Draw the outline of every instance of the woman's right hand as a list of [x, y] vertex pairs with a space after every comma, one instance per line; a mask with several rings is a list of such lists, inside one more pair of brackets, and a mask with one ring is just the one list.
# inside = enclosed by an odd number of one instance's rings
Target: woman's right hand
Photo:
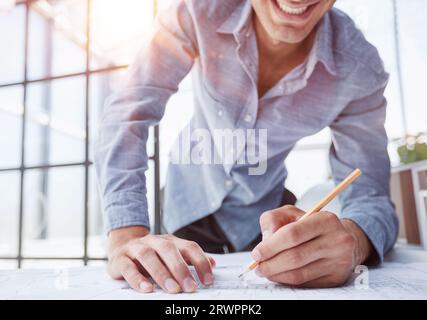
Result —
[[194, 266], [200, 282], [207, 286], [211, 285], [214, 281], [212, 269], [215, 265], [214, 259], [204, 253], [200, 246], [195, 242], [178, 238], [172, 235], [151, 235], [145, 227], [128, 227], [111, 231], [108, 238], [108, 272], [113, 279], [125, 279], [132, 288], [140, 292], [148, 293], [153, 291], [153, 284], [150, 277], [165, 291], [169, 293], [192, 292], [197, 290], [197, 283], [189, 269], [189, 264]]

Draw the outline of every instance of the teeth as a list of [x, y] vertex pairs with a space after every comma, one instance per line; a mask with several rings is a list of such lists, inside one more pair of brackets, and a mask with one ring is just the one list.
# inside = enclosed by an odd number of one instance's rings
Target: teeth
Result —
[[284, 0], [276, 0], [278, 5], [281, 9], [283, 11], [288, 14], [299, 15], [303, 14], [307, 10], [308, 6], [299, 8], [294, 8], [290, 7], [286, 4]]

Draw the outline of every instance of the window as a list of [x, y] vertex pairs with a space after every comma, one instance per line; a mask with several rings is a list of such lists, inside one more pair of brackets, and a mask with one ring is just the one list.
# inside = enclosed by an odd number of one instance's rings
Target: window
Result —
[[[93, 157], [92, 146], [97, 134], [99, 118], [106, 97], [114, 91], [122, 80], [128, 65], [150, 30], [158, 1], [114, 0], [22, 0], [10, 2], [7, 8], [0, 6], [0, 51], [9, 53], [0, 61], [0, 126], [2, 130], [0, 137], [0, 191], [3, 199], [9, 199], [0, 203], [0, 267], [42, 267], [49, 263], [72, 262], [77, 265], [105, 260], [105, 249], [100, 202], [92, 164]], [[149, 143], [150, 161], [147, 175], [149, 208], [153, 216], [159, 211], [154, 199], [159, 187], [158, 153], [158, 129], [152, 129]]]

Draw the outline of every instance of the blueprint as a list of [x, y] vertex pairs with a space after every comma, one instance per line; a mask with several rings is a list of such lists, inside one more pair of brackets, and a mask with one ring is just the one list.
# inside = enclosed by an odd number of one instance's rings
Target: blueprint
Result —
[[150, 299], [207, 299], [211, 300], [220, 299], [247, 299], [251, 300], [270, 299], [427, 299], [427, 262], [419, 262], [402, 263], [396, 262], [385, 262], [381, 267], [364, 269], [354, 274], [345, 286], [337, 288], [315, 289], [304, 289], [280, 285], [259, 277], [252, 271], [239, 280], [238, 275], [242, 269], [250, 260], [250, 255], [246, 253], [224, 255], [213, 255], [217, 262], [217, 266], [214, 270], [215, 282], [213, 286], [207, 288], [200, 285], [197, 293], [168, 295], [158, 288], [153, 293], [147, 294], [138, 293], [131, 289], [125, 281], [112, 280], [107, 274], [104, 267], [88, 267], [48, 270], [16, 270], [0, 272], [0, 299]]

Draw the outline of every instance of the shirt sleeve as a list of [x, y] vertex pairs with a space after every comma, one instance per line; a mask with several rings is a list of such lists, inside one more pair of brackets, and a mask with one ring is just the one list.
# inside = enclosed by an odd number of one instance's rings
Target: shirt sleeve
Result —
[[123, 88], [108, 98], [105, 104], [98, 137], [95, 146], [95, 165], [101, 194], [105, 225], [107, 232], [117, 228], [140, 225], [150, 228], [146, 193], [147, 193], [145, 173], [148, 166], [148, 157], [146, 147], [148, 137], [149, 127], [158, 123], [163, 116], [166, 104], [170, 96], [178, 90], [178, 85], [191, 69], [197, 54], [194, 26], [185, 1], [176, 1], [169, 9], [160, 14], [156, 20], [154, 32], [137, 56], [129, 71], [127, 80]]
[[332, 137], [332, 143], [330, 151], [330, 159], [333, 177], [337, 183], [342, 180], [355, 168], [360, 168], [363, 173], [357, 180], [340, 195], [342, 207], [341, 218], [350, 219], [359, 226], [370, 240], [376, 252], [368, 259], [367, 263], [381, 263], [385, 254], [395, 243], [398, 232], [398, 222], [394, 206], [390, 198], [389, 182], [390, 178], [390, 162], [387, 151], [388, 141], [384, 126], [387, 102], [383, 95], [389, 75], [385, 75], [382, 79], [372, 86], [365, 96], [350, 103], [331, 125]]

